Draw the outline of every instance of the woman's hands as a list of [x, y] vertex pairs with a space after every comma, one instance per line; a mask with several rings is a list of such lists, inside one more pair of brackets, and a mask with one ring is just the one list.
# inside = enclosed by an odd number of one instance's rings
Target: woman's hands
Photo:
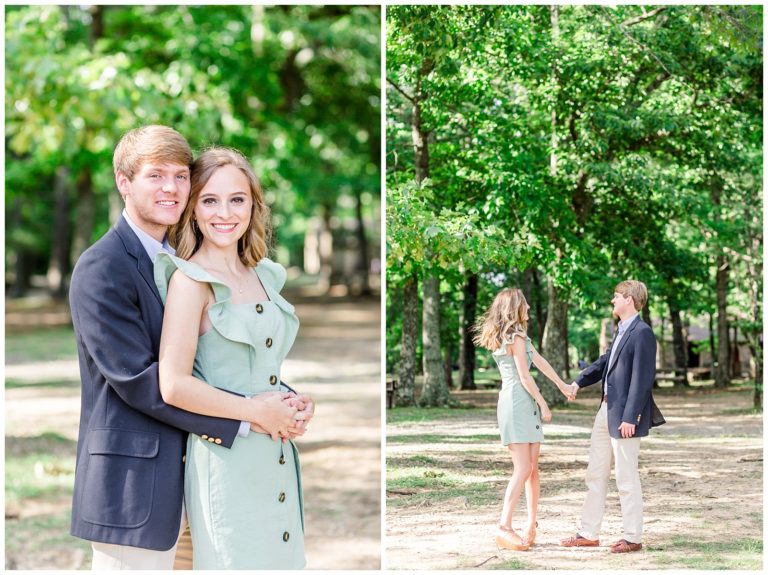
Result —
[[285, 442], [302, 435], [306, 432], [307, 426], [314, 414], [314, 402], [310, 396], [291, 392], [286, 393], [276, 392], [266, 392], [252, 398], [255, 403], [254, 408], [254, 416], [251, 420], [250, 429], [255, 432], [268, 434], [275, 440], [281, 439]]
[[552, 418], [552, 414], [546, 403], [544, 403], [538, 407], [540, 407], [542, 421], [546, 423], [550, 422]]
[[250, 401], [253, 402], [253, 412], [250, 418], [251, 424], [251, 430], [269, 434], [273, 440], [277, 440], [282, 436], [288, 436], [288, 430], [294, 423], [294, 417], [299, 409], [286, 401], [291, 394], [280, 392], [266, 392], [253, 397]]
[[563, 384], [558, 386], [560, 390], [567, 399], [569, 401], [575, 400], [576, 395], [576, 390], [578, 390], [578, 386], [576, 384], [568, 385], [563, 383]]

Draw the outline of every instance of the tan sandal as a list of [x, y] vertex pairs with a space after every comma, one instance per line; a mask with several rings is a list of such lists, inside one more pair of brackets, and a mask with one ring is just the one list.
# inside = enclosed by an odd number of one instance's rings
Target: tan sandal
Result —
[[508, 549], [516, 551], [525, 551], [529, 549], [529, 545], [527, 545], [513, 529], [503, 526], [499, 526], [498, 531], [497, 529], [495, 540], [496, 544], [499, 549]]

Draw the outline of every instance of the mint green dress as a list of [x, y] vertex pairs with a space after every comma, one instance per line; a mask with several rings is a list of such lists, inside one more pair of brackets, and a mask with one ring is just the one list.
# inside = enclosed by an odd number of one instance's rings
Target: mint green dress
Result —
[[[216, 444], [214, 439], [190, 434], [187, 443], [185, 478], [185, 505], [193, 542], [193, 569], [302, 569], [305, 565], [303, 503], [298, 452], [293, 442], [274, 441], [265, 434], [250, 432], [247, 438], [237, 437], [230, 450]], [[285, 390], [279, 383], [281, 364], [295, 340], [299, 323], [292, 306], [279, 293], [286, 279], [286, 271], [282, 266], [264, 257], [254, 269], [261, 280], [270, 301], [235, 304], [230, 302], [230, 289], [198, 265], [162, 252], [155, 261], [155, 280], [164, 303], [170, 278], [177, 270], [196, 281], [211, 284], [216, 302], [207, 310], [213, 328], [200, 336], [192, 374], [214, 386], [248, 396], [268, 391]]]
[[511, 339], [504, 339], [501, 348], [492, 353], [500, 371], [502, 383], [497, 406], [497, 417], [501, 438], [501, 444], [506, 445], [513, 443], [538, 443], [543, 441], [543, 433], [540, 409], [533, 398], [524, 387], [517, 369], [513, 356], [507, 353], [507, 349], [515, 336], [525, 337], [525, 346], [529, 369], [532, 363], [533, 355], [533, 347], [529, 337], [519, 334], [513, 334]]

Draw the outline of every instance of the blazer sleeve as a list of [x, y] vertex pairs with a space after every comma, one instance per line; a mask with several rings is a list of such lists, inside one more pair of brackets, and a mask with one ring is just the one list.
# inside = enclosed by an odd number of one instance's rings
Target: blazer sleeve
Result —
[[642, 413], [650, 398], [655, 377], [656, 341], [651, 328], [645, 328], [636, 335], [636, 341], [631, 368], [631, 377], [628, 390], [627, 399], [621, 421], [636, 425], [639, 417]]
[[593, 363], [582, 371], [575, 381], [580, 388], [586, 387], [600, 381], [604, 372], [606, 364], [610, 355], [610, 347], [609, 350]]
[[79, 345], [92, 360], [91, 369], [97, 370], [122, 400], [131, 407], [153, 418], [180, 429], [200, 435], [205, 434], [222, 439], [222, 446], [231, 447], [240, 425], [239, 421], [194, 414], [166, 404], [160, 395], [157, 356], [140, 307], [137, 278], [131, 275], [130, 264], [112, 256], [92, 252], [82, 257], [72, 278], [71, 293], [71, 308], [78, 330]]

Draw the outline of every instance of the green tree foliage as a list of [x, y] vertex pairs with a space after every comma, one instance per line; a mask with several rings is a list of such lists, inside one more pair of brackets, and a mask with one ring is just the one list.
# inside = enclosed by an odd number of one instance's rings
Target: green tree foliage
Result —
[[[266, 188], [283, 261], [300, 264], [308, 219], [317, 217], [343, 231], [337, 221], [357, 221], [358, 241], [375, 243], [378, 229], [362, 229], [378, 220], [380, 189], [380, 10], [376, 7], [334, 6], [141, 6], [38, 6], [8, 7], [6, 13], [6, 211], [9, 224], [6, 263], [9, 270], [44, 272], [54, 243], [83, 237], [72, 258], [103, 233], [120, 207], [111, 174], [111, 154], [120, 135], [134, 127], [151, 123], [170, 124], [187, 137], [196, 151], [214, 143], [238, 148], [251, 160]], [[52, 185], [58, 176], [67, 191], [70, 236], [51, 234], [57, 208]], [[49, 233], [31, 233], [37, 227]]]
[[[614, 284], [630, 276], [648, 284], [654, 317], [713, 313], [727, 326], [738, 320], [756, 343], [760, 300], [749, 295], [762, 290], [760, 223], [762, 191], [762, 8], [757, 6], [558, 6], [474, 6], [426, 7], [396, 6], [388, 8], [387, 35], [388, 131], [387, 135], [388, 265], [395, 290], [400, 275], [437, 269], [445, 290], [461, 292], [466, 271], [480, 273], [479, 308], [487, 306], [499, 285], [525, 285], [532, 302], [532, 322], [545, 331], [554, 318], [553, 301], [566, 302], [572, 342], [580, 354], [596, 348], [595, 320], [604, 315]], [[429, 182], [415, 186], [418, 164], [411, 145], [413, 99], [419, 99], [429, 150]], [[730, 269], [724, 282], [716, 282], [717, 269]], [[573, 330], [592, 330], [591, 336]]]

